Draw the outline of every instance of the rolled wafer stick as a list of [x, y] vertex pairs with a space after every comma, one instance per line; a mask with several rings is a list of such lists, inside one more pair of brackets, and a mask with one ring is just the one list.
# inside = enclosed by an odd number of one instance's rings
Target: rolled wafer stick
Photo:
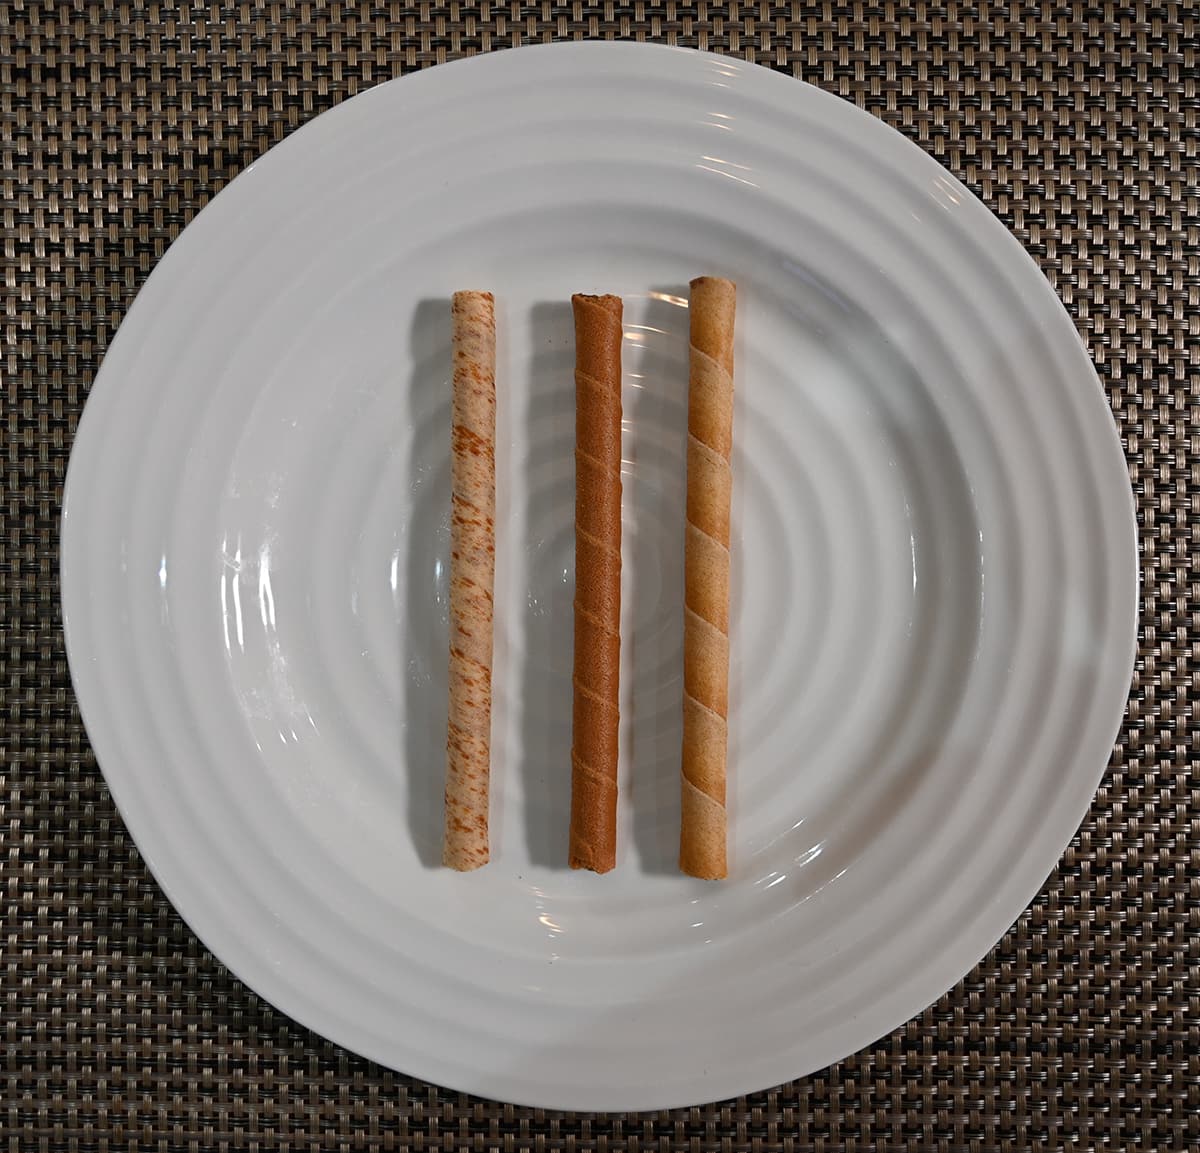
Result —
[[621, 370], [622, 302], [618, 296], [572, 296], [576, 343], [576, 589], [574, 607], [574, 643], [572, 777], [569, 865], [604, 873], [615, 866], [619, 699], [621, 540]]
[[453, 373], [452, 411], [449, 701], [444, 819], [443, 864], [460, 872], [478, 868], [489, 861], [489, 806], [494, 557], [495, 463], [495, 328], [493, 295], [484, 291], [455, 292], [452, 302], [452, 351]]
[[733, 394], [733, 343], [736, 291], [732, 281], [703, 276], [691, 282], [685, 562], [684, 697], [682, 760], [682, 814], [679, 866], [684, 873], [704, 879], [721, 879], [727, 874], [726, 782], [729, 640], [730, 507]]

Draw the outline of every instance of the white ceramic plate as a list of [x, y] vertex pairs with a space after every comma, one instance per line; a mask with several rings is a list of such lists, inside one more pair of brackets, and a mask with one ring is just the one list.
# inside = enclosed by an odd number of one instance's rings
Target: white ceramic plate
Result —
[[[62, 589], [71, 668], [89, 734], [120, 810], [155, 876], [204, 942], [258, 993], [313, 1029], [390, 1066], [474, 1093], [545, 1106], [627, 1110], [699, 1102], [767, 1086], [838, 1060], [920, 1011], [979, 960], [1030, 901], [1078, 826], [1106, 764], [1128, 687], [1135, 642], [1136, 542], [1130, 486], [1106, 402], [1070, 320], [1028, 256], [967, 190], [902, 137], [842, 101], [763, 69], [704, 54], [629, 45], [570, 45], [495, 54], [384, 85], [321, 117], [250, 168], [183, 233], [139, 295], [103, 364], [76, 440], [64, 503]], [[739, 282], [730, 738], [732, 873], [725, 884], [677, 875], [687, 279], [706, 272]], [[622, 786], [618, 869], [603, 878], [566, 870], [573, 560], [573, 349], [568, 300], [573, 291], [616, 292], [626, 297]], [[470, 876], [438, 868], [445, 715], [450, 293], [458, 287], [492, 288], [499, 300], [498, 514], [492, 865]]]

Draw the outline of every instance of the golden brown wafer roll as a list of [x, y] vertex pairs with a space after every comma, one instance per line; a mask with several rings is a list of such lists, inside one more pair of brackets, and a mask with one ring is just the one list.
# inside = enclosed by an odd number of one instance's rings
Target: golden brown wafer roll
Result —
[[726, 788], [730, 508], [733, 395], [733, 343], [736, 291], [732, 281], [703, 276], [691, 282], [685, 565], [684, 694], [680, 867], [683, 872], [706, 880], [726, 877]]
[[622, 301], [618, 296], [572, 296], [576, 343], [576, 589], [574, 607], [574, 690], [572, 760], [572, 796], [569, 854], [569, 866], [604, 873], [615, 865], [619, 700], [621, 540], [621, 371]]
[[452, 415], [449, 699], [443, 864], [462, 871], [478, 868], [489, 861], [489, 805], [494, 556], [495, 462], [495, 328], [493, 295], [485, 292], [455, 292], [452, 302], [452, 349], [453, 371]]

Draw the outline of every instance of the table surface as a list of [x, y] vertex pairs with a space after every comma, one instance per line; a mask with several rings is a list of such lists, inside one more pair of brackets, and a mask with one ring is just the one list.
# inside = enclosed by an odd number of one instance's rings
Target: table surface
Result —
[[[1002, 1150], [1071, 1144], [1180, 1150], [1200, 1144], [1200, 728], [1191, 703], [1200, 660], [1200, 118], [1196, 3], [957, 3], [486, 3], [284, 2], [198, 5], [0, 0], [0, 185], [2, 189], [0, 611], [0, 1147], [6, 1150], [225, 1149], [655, 1150]], [[148, 874], [110, 799], [87, 742], [69, 682], [58, 601], [58, 518], [67, 458], [81, 409], [103, 353], [140, 285], [184, 225], [239, 171], [312, 116], [380, 81], [466, 54], [540, 41], [587, 38], [657, 40], [723, 52], [795, 75], [858, 104], [910, 137], [972, 188], [1041, 264], [1087, 341], [1121, 433], [1136, 497], [1142, 545], [1142, 634], [1126, 722], [1088, 818], [1031, 908], [964, 981], [900, 1030], [822, 1073], [739, 1100], [658, 1114], [584, 1116], [525, 1109], [474, 1099], [382, 1069], [297, 1026], [232, 977], [195, 939]]]

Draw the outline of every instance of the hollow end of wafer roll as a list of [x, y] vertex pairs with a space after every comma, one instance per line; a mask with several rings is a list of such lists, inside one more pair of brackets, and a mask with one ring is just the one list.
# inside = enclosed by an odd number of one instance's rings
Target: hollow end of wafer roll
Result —
[[727, 877], [727, 816], [725, 807], [684, 779], [681, 803], [684, 826], [689, 830], [689, 835], [680, 841], [679, 869], [687, 875], [705, 880], [719, 880]]
[[573, 309], [597, 307], [621, 320], [623, 313], [623, 302], [620, 296], [609, 294], [573, 294], [571, 298]]
[[589, 772], [572, 757], [573, 770], [569, 862], [570, 868], [605, 873], [614, 868], [616, 861], [616, 781]]
[[719, 364], [731, 376], [733, 371], [734, 331], [736, 304], [736, 284], [724, 278], [704, 276], [693, 279], [690, 283], [689, 311], [690, 343]]
[[470, 307], [476, 304], [485, 302], [494, 306], [494, 294], [488, 291], [476, 290], [461, 290], [453, 293], [451, 299], [452, 309], [464, 307]]

